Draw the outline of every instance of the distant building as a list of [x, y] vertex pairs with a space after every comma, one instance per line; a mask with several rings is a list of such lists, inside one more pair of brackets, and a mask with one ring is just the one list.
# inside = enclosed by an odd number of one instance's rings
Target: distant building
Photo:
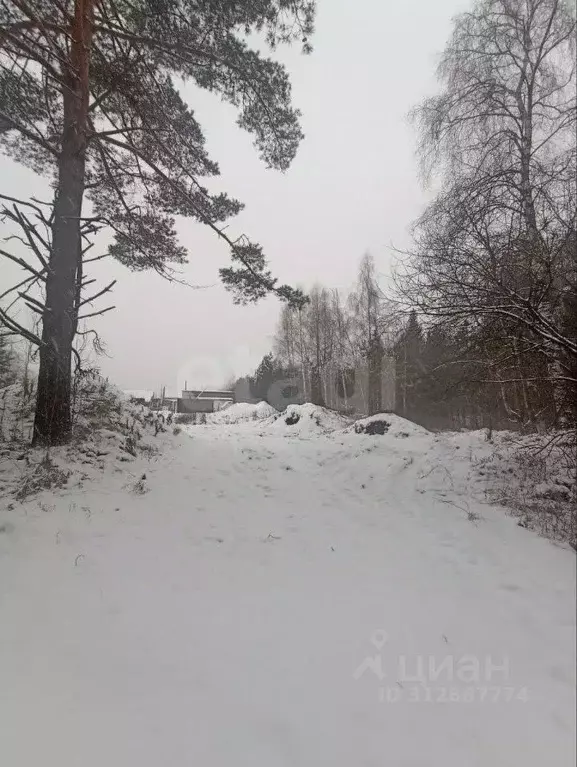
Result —
[[177, 402], [177, 413], [209, 413], [219, 409], [226, 404], [235, 402], [235, 393], [232, 391], [216, 390], [183, 390], [181, 396]]

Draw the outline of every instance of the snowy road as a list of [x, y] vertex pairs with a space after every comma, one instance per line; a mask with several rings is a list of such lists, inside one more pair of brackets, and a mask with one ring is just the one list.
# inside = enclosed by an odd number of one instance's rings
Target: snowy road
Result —
[[14, 510], [0, 541], [0, 762], [8, 767], [159, 767], [365, 767], [491, 767], [574, 764], [575, 555], [520, 528], [500, 510], [474, 501], [465, 459], [456, 465], [451, 441], [420, 435], [403, 439], [334, 434], [294, 438], [249, 424], [223, 427], [198, 427], [179, 437], [160, 460], [146, 466], [148, 492], [140, 496], [123, 489], [120, 474], [85, 493], [62, 491]]

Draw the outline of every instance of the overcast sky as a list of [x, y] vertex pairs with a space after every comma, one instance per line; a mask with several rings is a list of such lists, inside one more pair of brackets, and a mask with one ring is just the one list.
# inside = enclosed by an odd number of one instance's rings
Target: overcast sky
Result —
[[[252, 146], [252, 137], [235, 127], [235, 111], [211, 95], [190, 87], [184, 93], [205, 131], [209, 153], [221, 166], [221, 188], [247, 205], [243, 213], [230, 221], [229, 232], [236, 236], [244, 232], [262, 245], [278, 280], [307, 288], [316, 282], [346, 290], [354, 283], [358, 262], [365, 251], [373, 254], [385, 284], [392, 260], [391, 244], [401, 248], [409, 243], [407, 228], [421, 210], [426, 198], [419, 182], [414, 151], [416, 137], [406, 118], [410, 107], [435, 89], [434, 68], [450, 32], [452, 17], [471, 3], [461, 0], [319, 0], [313, 54], [303, 57], [297, 48], [279, 50], [278, 57], [287, 66], [292, 80], [294, 104], [301, 110], [305, 138], [290, 170], [284, 174], [264, 168]], [[178, 228], [191, 260], [181, 276], [192, 284], [212, 286], [199, 290], [165, 282], [155, 274], [134, 274], [117, 264], [103, 262], [95, 277], [119, 279], [111, 301], [118, 307], [97, 321], [109, 355], [98, 360], [102, 373], [123, 388], [177, 390], [185, 386], [221, 386], [230, 375], [249, 372], [270, 349], [280, 303], [274, 298], [249, 307], [233, 306], [231, 297], [218, 283], [218, 269], [228, 263], [227, 248], [199, 223], [179, 222]], [[32, 173], [0, 157], [0, 190], [12, 195], [41, 194], [42, 184]], [[16, 273], [0, 263], [1, 284]]]

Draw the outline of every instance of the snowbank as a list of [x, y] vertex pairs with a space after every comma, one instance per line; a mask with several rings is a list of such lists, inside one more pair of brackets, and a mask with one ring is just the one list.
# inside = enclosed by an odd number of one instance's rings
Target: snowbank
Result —
[[278, 414], [277, 410], [265, 401], [262, 401], [256, 404], [252, 403], [234, 403], [214, 413], [206, 415], [206, 424], [236, 424], [251, 421], [259, 421]]

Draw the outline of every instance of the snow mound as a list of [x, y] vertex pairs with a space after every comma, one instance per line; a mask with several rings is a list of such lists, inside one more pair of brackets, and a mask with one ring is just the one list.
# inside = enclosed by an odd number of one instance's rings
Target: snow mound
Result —
[[260, 421], [269, 418], [278, 414], [277, 410], [265, 401], [262, 401], [256, 404], [250, 403], [234, 403], [213, 414], [208, 414], [206, 420], [207, 424], [235, 424], [250, 421]]
[[353, 431], [358, 434], [377, 435], [387, 434], [399, 438], [415, 436], [421, 436], [431, 433], [423, 427], [409, 420], [392, 413], [381, 413], [357, 420], [347, 431]]
[[335, 412], [311, 403], [307, 403], [300, 405], [289, 405], [284, 412], [270, 419], [269, 423], [271, 430], [276, 431], [282, 430], [294, 435], [317, 433], [328, 433], [341, 430], [350, 423], [349, 419]]

